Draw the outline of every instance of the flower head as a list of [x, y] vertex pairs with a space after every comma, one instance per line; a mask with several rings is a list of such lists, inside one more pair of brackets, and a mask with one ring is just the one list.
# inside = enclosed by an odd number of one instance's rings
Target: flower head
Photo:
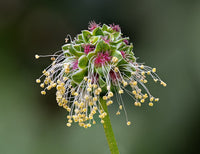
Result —
[[[128, 37], [123, 37], [119, 26], [114, 24], [109, 26], [105, 24], [102, 27], [94, 23], [89, 24], [92, 31], [85, 30], [69, 43], [62, 46], [62, 51], [57, 52], [51, 56], [52, 64], [45, 69], [42, 76], [35, 81], [44, 89], [41, 91], [41, 95], [45, 95], [47, 91], [55, 87], [57, 89], [56, 98], [58, 105], [66, 109], [69, 113], [67, 117], [68, 121], [66, 126], [71, 126], [72, 122], [78, 122], [80, 126], [87, 128], [96, 123], [93, 115], [98, 114], [103, 124], [103, 118], [107, 115], [104, 111], [99, 98], [105, 99], [108, 106], [116, 102], [112, 102], [113, 95], [120, 96], [117, 100], [119, 105], [119, 109], [116, 114], [119, 115], [121, 110], [124, 109], [125, 105], [121, 98], [121, 95], [125, 92], [129, 94], [134, 100], [133, 104], [140, 107], [148, 99], [148, 105], [153, 107], [153, 103], [158, 101], [158, 98], [153, 97], [145, 85], [147, 82], [147, 76], [152, 77], [155, 82], [160, 82], [161, 85], [166, 86], [166, 84], [160, 79], [156, 73], [156, 68], [149, 67], [137, 62], [132, 50], [133, 50], [133, 45], [128, 43]], [[128, 126], [130, 124], [125, 111]], [[131, 91], [125, 88], [130, 85]], [[36, 60], [42, 56], [36, 55]]]

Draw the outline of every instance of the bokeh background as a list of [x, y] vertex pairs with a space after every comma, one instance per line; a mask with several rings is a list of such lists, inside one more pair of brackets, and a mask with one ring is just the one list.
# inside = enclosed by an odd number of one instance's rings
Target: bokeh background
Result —
[[0, 0], [0, 7], [0, 117], [0, 154], [86, 154], [108, 154], [109, 150], [104, 133], [102, 125], [98, 124], [88, 129], [84, 129], [74, 125], [70, 128], [65, 126], [67, 112], [63, 109], [58, 107], [55, 98], [55, 91], [51, 91], [45, 96], [40, 96], [40, 87], [35, 83], [35, 79], [40, 76], [41, 72], [51, 61], [47, 58], [35, 60], [33, 56], [37, 53], [42, 54], [49, 54], [61, 49], [65, 38], [69, 33], [73, 38], [83, 29], [87, 29], [89, 21], [94, 20], [98, 22], [110, 24], [115, 23], [120, 25], [124, 35], [129, 36], [134, 45], [134, 54], [139, 57], [138, 61], [157, 68], [159, 76], [169, 85], [165, 88], [157, 84], [148, 83], [148, 87], [154, 96], [160, 97], [160, 102], [151, 108], [145, 105], [140, 108], [134, 107], [132, 100], [124, 95], [124, 100], [129, 119], [132, 123], [131, 127], [126, 126], [126, 122], [124, 114], [120, 116], [115, 116], [118, 106], [114, 104], [109, 110], [114, 131], [119, 147], [120, 153], [125, 154], [160, 154], [199, 153], [200, 123], [200, 98], [199, 100], [200, 71], [200, 0], [194, 0], [94, 0], [62, 0], [58, 1], [50, 0]]

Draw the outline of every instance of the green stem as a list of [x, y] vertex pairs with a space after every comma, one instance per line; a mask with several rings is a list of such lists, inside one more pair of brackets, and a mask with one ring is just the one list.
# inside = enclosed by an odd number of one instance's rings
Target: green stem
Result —
[[111, 154], [119, 154], [119, 152], [115, 138], [112, 128], [111, 122], [109, 116], [108, 110], [107, 108], [106, 101], [102, 99], [100, 99], [101, 104], [104, 110], [107, 114], [103, 120], [104, 120], [103, 126], [104, 128], [105, 133], [107, 140], [110, 150]]

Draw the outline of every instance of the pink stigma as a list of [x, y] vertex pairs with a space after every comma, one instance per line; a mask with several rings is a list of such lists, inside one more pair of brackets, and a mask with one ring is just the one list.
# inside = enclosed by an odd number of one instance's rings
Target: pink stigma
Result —
[[120, 29], [119, 25], [112, 24], [112, 25], [109, 26], [115, 31], [118, 32], [120, 32], [121, 29]]
[[105, 42], [106, 43], [108, 44], [110, 41], [107, 37], [102, 37], [102, 38]]
[[123, 58], [125, 58], [125, 52], [124, 51], [120, 51]]
[[91, 45], [85, 45], [84, 48], [84, 52], [87, 54], [95, 49], [95, 47]]
[[96, 56], [94, 63], [96, 64], [94, 65], [100, 66], [105, 65], [105, 63], [110, 61], [111, 59], [111, 55], [110, 57], [107, 50], [105, 53], [101, 52], [102, 53], [98, 53], [97, 58]]
[[74, 70], [78, 68], [78, 60], [76, 59], [72, 64], [72, 69]]
[[120, 77], [119, 73], [113, 72], [115, 71], [110, 71], [109, 73], [112, 81], [114, 82], [112, 83], [116, 83], [116, 81], [120, 79]]
[[129, 41], [126, 39], [122, 41], [127, 45], [128, 45]]
[[89, 25], [88, 29], [92, 31], [93, 30], [98, 27], [99, 27], [99, 24], [95, 23], [97, 22], [91, 21], [89, 24]]

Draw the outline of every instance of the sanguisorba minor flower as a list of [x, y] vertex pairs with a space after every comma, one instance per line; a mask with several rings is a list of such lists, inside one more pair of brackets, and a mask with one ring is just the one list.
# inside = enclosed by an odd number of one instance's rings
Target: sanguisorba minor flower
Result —
[[[109, 25], [103, 24], [102, 26], [92, 21], [89, 25], [89, 30], [83, 30], [74, 40], [66, 41], [66, 44], [62, 46], [62, 50], [50, 56], [53, 63], [44, 70], [43, 71], [43, 75], [35, 82], [40, 83], [40, 87], [44, 89], [40, 93], [45, 96], [47, 90], [49, 90], [55, 87], [57, 89], [56, 98], [58, 105], [66, 109], [69, 113], [67, 117], [68, 121], [66, 125], [70, 127], [73, 121], [79, 123], [79, 125], [85, 128], [91, 127], [91, 124], [95, 124], [94, 116], [97, 112], [102, 124], [104, 122], [104, 118], [107, 114], [103, 109], [100, 99], [106, 100], [107, 106], [113, 104], [112, 97], [116, 95], [119, 108], [116, 114], [119, 115], [121, 110], [124, 108], [124, 103], [121, 96], [124, 92], [128, 93], [134, 100], [134, 105], [140, 107], [148, 98], [148, 105], [153, 107], [153, 103], [159, 101], [159, 99], [152, 96], [146, 86], [147, 80], [146, 76], [151, 76], [155, 82], [160, 82], [161, 85], [166, 86], [166, 83], [161, 80], [156, 73], [156, 68], [149, 67], [137, 62], [133, 52], [133, 45], [128, 41], [129, 37], [123, 37], [119, 25]], [[127, 125], [131, 124], [127, 117], [125, 109]], [[47, 57], [43, 56], [35, 55], [36, 60], [40, 57]], [[133, 89], [130, 91], [125, 87], [129, 86]]]

